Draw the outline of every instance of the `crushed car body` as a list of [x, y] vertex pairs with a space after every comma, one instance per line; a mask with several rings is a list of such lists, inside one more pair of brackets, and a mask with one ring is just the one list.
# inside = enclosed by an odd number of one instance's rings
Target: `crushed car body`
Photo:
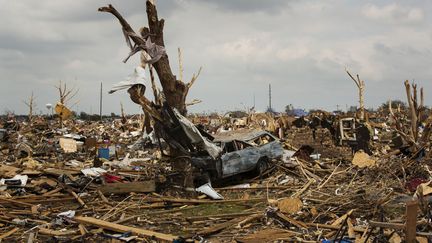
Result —
[[192, 157], [192, 165], [200, 171], [203, 175], [207, 175], [210, 180], [221, 179], [247, 172], [251, 171], [255, 171], [259, 174], [262, 174], [268, 168], [268, 164], [271, 159], [281, 157], [283, 153], [283, 148], [279, 140], [267, 131], [257, 130], [238, 130], [240, 131], [226, 132], [213, 136], [215, 137], [212, 142], [222, 149], [222, 155], [218, 158], [214, 159], [209, 156], [196, 156]]

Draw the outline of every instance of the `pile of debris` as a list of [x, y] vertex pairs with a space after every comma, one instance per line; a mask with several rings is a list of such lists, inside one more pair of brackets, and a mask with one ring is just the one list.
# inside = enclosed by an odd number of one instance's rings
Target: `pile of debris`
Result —
[[[424, 108], [422, 89], [418, 103], [416, 86], [405, 82], [409, 110], [394, 112], [390, 103], [388, 113], [366, 113], [362, 108], [360, 117], [355, 114], [331, 114], [321, 110], [303, 117], [267, 114], [247, 113], [242, 116], [186, 116], [186, 95], [200, 73], [187, 84], [172, 74], [164, 47], [163, 32], [164, 21], [158, 19], [156, 8], [152, 1], [147, 1], [148, 28], [142, 28], [138, 35], [112, 5], [98, 9], [112, 14], [119, 20], [131, 52], [127, 59], [141, 50], [141, 64], [128, 81], [116, 85], [110, 93], [126, 88], [133, 102], [141, 106], [145, 115], [97, 122], [91, 122], [69, 119], [70, 115], [64, 104], [70, 92], [59, 84], [60, 101], [56, 108], [59, 119], [29, 115], [29, 121], [20, 121], [9, 115], [0, 125], [0, 239], [9, 242], [107, 241], [116, 242], [142, 241], [151, 242], [272, 242], [277, 241], [322, 242], [427, 242], [432, 239], [430, 198], [432, 193], [431, 151], [430, 136], [432, 119]], [[146, 67], [150, 73], [154, 102], [145, 97], [146, 86], [140, 82]], [[348, 73], [356, 83], [363, 95], [364, 82]], [[154, 69], [158, 75], [162, 91], [156, 87]]]
[[[1, 229], [0, 240], [34, 242], [79, 240], [91, 241], [113, 239], [124, 241], [152, 239], [163, 241], [210, 241], [264, 242], [277, 240], [296, 241], [322, 241], [327, 240], [350, 241], [361, 240], [365, 242], [376, 240], [398, 242], [413, 239], [426, 242], [430, 235], [430, 213], [428, 196], [432, 191], [429, 181], [431, 175], [428, 158], [378, 152], [372, 155], [359, 151], [352, 155], [350, 149], [329, 143], [323, 145], [318, 141], [314, 141], [309, 128], [291, 129], [291, 137], [305, 146], [296, 149], [287, 136], [284, 143], [268, 132], [242, 129], [215, 135], [211, 143], [221, 148], [221, 156], [214, 159], [208, 154], [191, 153], [194, 170], [202, 174], [205, 170], [210, 175], [197, 183], [195, 187], [185, 187], [175, 179], [180, 173], [173, 168], [170, 158], [163, 155], [166, 151], [142, 133], [139, 126], [130, 125], [126, 133], [121, 130], [122, 124], [117, 121], [89, 124], [78, 121], [69, 121], [61, 128], [56, 120], [47, 120], [33, 125], [17, 122], [20, 130], [5, 129], [3, 134], [0, 173], [1, 202], [0, 219]], [[326, 128], [317, 128], [318, 135], [327, 134]], [[132, 118], [126, 124], [140, 124]], [[266, 158], [262, 168], [260, 158]], [[143, 138], [148, 138], [148, 143], [143, 143]], [[325, 150], [334, 152], [325, 154]], [[204, 161], [208, 164], [199, 166]]]

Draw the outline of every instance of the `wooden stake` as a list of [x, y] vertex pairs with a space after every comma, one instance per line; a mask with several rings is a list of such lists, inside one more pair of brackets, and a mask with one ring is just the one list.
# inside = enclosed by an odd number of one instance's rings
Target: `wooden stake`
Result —
[[406, 222], [405, 226], [406, 240], [407, 243], [415, 243], [416, 241], [416, 231], [417, 219], [418, 201], [410, 201], [406, 203]]

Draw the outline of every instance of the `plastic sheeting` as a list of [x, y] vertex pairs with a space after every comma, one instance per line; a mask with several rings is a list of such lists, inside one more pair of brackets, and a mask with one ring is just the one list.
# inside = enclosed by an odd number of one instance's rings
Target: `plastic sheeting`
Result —
[[110, 94], [115, 92], [119, 90], [128, 89], [134, 85], [137, 84], [144, 84], [145, 80], [145, 69], [140, 66], [137, 66], [132, 74], [124, 81], [118, 82], [120, 83], [115, 84], [109, 92]]

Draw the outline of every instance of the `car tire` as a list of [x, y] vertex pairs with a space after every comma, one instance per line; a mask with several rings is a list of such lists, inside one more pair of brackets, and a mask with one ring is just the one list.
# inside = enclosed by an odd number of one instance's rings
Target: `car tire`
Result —
[[259, 160], [256, 165], [256, 171], [257, 175], [262, 176], [267, 171], [268, 167], [268, 163], [266, 158], [263, 158], [259, 159]]

